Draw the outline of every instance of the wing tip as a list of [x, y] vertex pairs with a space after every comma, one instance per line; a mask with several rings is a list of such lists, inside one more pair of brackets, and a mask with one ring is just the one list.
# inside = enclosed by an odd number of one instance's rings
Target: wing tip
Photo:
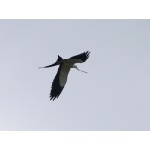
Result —
[[54, 100], [59, 97], [55, 96], [57, 97], [53, 96], [50, 95], [50, 97], [49, 95], [50, 101], [54, 101]]
[[50, 100], [54, 101], [57, 97], [58, 98], [59, 95], [54, 94], [56, 95], [52, 94], [52, 90], [51, 93], [49, 95]]
[[61, 92], [58, 94], [54, 93], [56, 94], [52, 93], [52, 90], [49, 96], [51, 102], [51, 99], [53, 101], [57, 98], [58, 98], [61, 93]]
[[89, 57], [91, 52], [90, 51], [86, 51], [85, 53], [84, 51], [85, 57], [84, 63]]
[[88, 58], [91, 52], [90, 51], [86, 51], [85, 53]]

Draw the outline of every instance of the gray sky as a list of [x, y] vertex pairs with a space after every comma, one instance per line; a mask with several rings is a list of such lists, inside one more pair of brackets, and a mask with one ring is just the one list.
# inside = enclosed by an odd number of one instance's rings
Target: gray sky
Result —
[[[0, 130], [88, 130], [96, 130], [100, 131], [105, 130], [150, 130], [150, 58], [150, 20], [0, 20], [0, 65], [1, 69], [0, 78]], [[49, 101], [49, 95], [52, 82], [57, 72], [58, 66], [47, 69], [38, 69], [39, 66], [43, 66], [51, 64], [56, 61], [58, 55], [64, 58], [68, 58], [88, 50], [91, 52], [90, 58], [84, 64], [77, 64], [79, 68], [88, 72], [88, 75], [73, 69], [70, 71], [67, 83], [59, 98], [54, 101]]]

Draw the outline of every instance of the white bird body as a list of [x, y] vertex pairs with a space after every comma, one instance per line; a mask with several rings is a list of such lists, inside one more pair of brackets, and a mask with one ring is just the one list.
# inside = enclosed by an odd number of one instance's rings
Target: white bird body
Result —
[[59, 67], [56, 75], [52, 83], [52, 85], [50, 95], [50, 100], [55, 100], [55, 98], [58, 98], [62, 91], [67, 81], [67, 79], [69, 72], [71, 68], [76, 68], [76, 69], [85, 73], [88, 73], [84, 71], [83, 71], [79, 69], [78, 69], [76, 65], [73, 64], [78, 63], [82, 63], [86, 61], [89, 57], [90, 52], [87, 51], [87, 52], [82, 53], [78, 55], [72, 57], [68, 59], [62, 59], [58, 54], [58, 58], [57, 61], [53, 64], [48, 66], [42, 67], [38, 67], [41, 68], [47, 68], [52, 67], [58, 65], [59, 65]]

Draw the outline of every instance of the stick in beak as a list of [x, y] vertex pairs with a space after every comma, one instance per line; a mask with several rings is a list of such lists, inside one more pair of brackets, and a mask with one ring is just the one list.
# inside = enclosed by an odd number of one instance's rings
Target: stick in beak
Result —
[[88, 73], [84, 71], [79, 69], [79, 68], [76, 67], [77, 70], [82, 72], [86, 73]]

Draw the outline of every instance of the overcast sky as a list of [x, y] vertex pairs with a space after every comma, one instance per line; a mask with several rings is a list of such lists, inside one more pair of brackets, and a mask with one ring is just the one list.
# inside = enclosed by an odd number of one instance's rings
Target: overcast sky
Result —
[[[70, 130], [92, 130], [96, 131], [119, 130], [150, 130], [150, 20], [0, 20], [0, 84], [0, 130], [61, 130], [65, 131]], [[54, 101], [48, 100], [52, 82], [57, 72], [58, 66], [47, 69], [38, 69], [39, 66], [49, 65], [55, 62], [58, 54], [64, 58], [68, 58], [86, 51], [90, 51], [91, 53], [89, 58], [85, 63], [77, 64], [79, 68], [89, 73], [87, 75], [72, 68], [69, 74], [67, 83], [59, 98]]]

